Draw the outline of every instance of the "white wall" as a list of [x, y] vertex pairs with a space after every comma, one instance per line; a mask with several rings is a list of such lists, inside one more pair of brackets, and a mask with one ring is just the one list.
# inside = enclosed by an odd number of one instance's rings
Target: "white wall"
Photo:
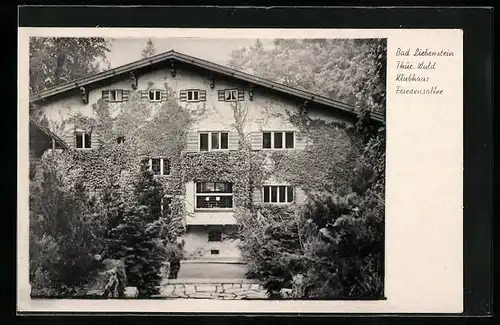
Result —
[[[185, 258], [192, 258], [195, 254], [196, 259], [205, 258], [227, 258], [238, 259], [240, 256], [240, 252], [237, 246], [240, 240], [236, 239], [224, 238], [228, 236], [223, 233], [235, 233], [237, 228], [236, 227], [208, 226], [209, 227], [201, 226], [189, 226], [186, 233], [183, 237], [185, 241], [184, 250], [185, 254]], [[222, 242], [208, 242], [208, 233], [210, 229], [217, 229], [222, 230]], [[213, 249], [219, 249], [219, 255], [211, 255], [210, 251]]]
[[[147, 89], [150, 85], [157, 89], [165, 89], [166, 84], [175, 91], [177, 98], [181, 89], [197, 89], [206, 90], [206, 102], [191, 103], [185, 102], [177, 102], [182, 106], [196, 113], [205, 110], [205, 115], [192, 125], [192, 130], [225, 130], [232, 131], [234, 122], [232, 108], [233, 103], [218, 101], [218, 90], [238, 87], [245, 90], [245, 102], [237, 102], [248, 110], [248, 114], [244, 132], [267, 130], [296, 130], [295, 126], [289, 121], [287, 112], [298, 113], [298, 102], [293, 102], [285, 97], [270, 96], [268, 92], [264, 92], [256, 88], [254, 92], [253, 101], [249, 100], [247, 84], [235, 83], [220, 79], [215, 79], [215, 89], [210, 89], [211, 81], [207, 73], [200, 73], [184, 70], [177, 70], [175, 78], [171, 76], [170, 69], [161, 69], [150, 73], [138, 76], [138, 91]], [[61, 122], [77, 113], [90, 117], [95, 117], [92, 107], [102, 97], [102, 90], [111, 89], [123, 89], [132, 91], [130, 79], [124, 76], [124, 80], [94, 89], [89, 92], [89, 104], [82, 104], [78, 90], [74, 90], [71, 94], [60, 97], [56, 100], [48, 100], [40, 106], [46, 116], [52, 121]], [[334, 108], [321, 110], [310, 108], [309, 113], [311, 117], [330, 121], [339, 119], [335, 114]], [[117, 111], [121, 108], [122, 103], [109, 103], [109, 106]], [[72, 125], [67, 125], [65, 130], [72, 130]], [[163, 105], [160, 103], [152, 103], [152, 105]]]

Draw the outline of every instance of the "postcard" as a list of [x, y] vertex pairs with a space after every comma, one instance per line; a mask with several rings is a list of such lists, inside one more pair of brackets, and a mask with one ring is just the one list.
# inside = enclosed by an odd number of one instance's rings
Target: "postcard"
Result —
[[305, 313], [459, 313], [463, 311], [463, 41], [463, 30], [443, 29], [306, 29], [72, 28], [20, 28], [19, 32], [18, 181], [18, 311], [25, 312]]

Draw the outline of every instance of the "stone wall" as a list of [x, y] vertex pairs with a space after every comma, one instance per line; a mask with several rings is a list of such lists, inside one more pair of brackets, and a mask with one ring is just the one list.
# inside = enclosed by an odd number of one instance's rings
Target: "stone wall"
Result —
[[266, 299], [267, 295], [266, 291], [259, 282], [251, 280], [229, 280], [218, 279], [215, 281], [207, 279], [193, 280], [189, 280], [169, 280], [161, 286], [159, 297], [166, 298], [206, 299], [240, 300], [243, 299]]

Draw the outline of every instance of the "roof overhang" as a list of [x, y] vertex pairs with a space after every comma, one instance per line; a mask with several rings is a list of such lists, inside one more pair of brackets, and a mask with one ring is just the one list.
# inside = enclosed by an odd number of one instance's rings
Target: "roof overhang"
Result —
[[30, 123], [30, 127], [31, 126], [37, 129], [42, 134], [46, 136], [46, 140], [49, 141], [54, 141], [55, 149], [65, 149], [69, 148], [68, 144], [58, 136], [47, 128], [42, 125], [34, 120], [34, 119], [30, 117], [29, 119]]
[[[211, 71], [220, 75], [240, 80], [256, 86], [262, 87], [280, 92], [313, 103], [324, 105], [341, 111], [350, 115], [356, 116], [357, 114], [353, 106], [343, 102], [278, 83], [233, 69], [201, 59], [173, 51], [169, 51], [155, 56], [130, 63], [122, 66], [85, 77], [39, 92], [30, 96], [30, 103], [34, 103], [82, 87], [145, 68], [167, 61], [180, 62]], [[370, 117], [378, 122], [382, 122], [386, 119], [383, 114], [372, 112]]]

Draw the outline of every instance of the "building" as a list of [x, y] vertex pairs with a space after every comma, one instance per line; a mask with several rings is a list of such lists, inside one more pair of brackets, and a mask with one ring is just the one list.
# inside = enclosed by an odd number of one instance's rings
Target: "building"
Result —
[[[236, 234], [238, 227], [237, 214], [241, 209], [259, 205], [284, 206], [303, 203], [308, 192], [301, 186], [271, 173], [263, 175], [275, 165], [274, 154], [294, 155], [304, 150], [314, 141], [305, 130], [311, 121], [322, 121], [336, 125], [353, 125], [358, 117], [353, 108], [345, 103], [279, 84], [216, 64], [180, 53], [171, 51], [48, 89], [30, 97], [30, 103], [38, 106], [50, 121], [65, 122], [66, 127], [60, 135], [72, 150], [83, 152], [102, 150], [109, 144], [129, 144], [137, 133], [143, 133], [149, 144], [134, 153], [148, 159], [150, 168], [164, 184], [168, 194], [164, 201], [174, 204], [177, 199], [186, 228], [184, 236], [186, 259], [199, 260], [234, 261], [241, 259]], [[166, 104], [180, 108], [191, 116], [190, 123], [183, 124], [182, 113], [173, 119], [159, 120], [155, 127], [164, 131], [158, 133], [162, 138], [155, 139], [151, 132], [129, 121], [146, 112], [153, 115]], [[107, 120], [120, 117], [120, 124], [98, 124], [95, 119]], [[309, 166], [305, 166], [297, 178], [306, 179]], [[373, 121], [383, 122], [383, 115], [372, 114]], [[182, 141], [172, 144], [180, 133]], [[258, 160], [260, 165], [249, 163]], [[130, 165], [138, 166], [134, 160]], [[102, 114], [104, 106], [107, 114]]]

